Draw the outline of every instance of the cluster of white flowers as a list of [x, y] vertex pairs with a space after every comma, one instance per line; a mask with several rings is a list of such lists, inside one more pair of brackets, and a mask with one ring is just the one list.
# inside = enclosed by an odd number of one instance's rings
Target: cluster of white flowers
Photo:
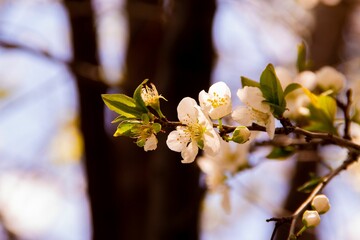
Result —
[[[240, 99], [246, 106], [237, 108], [232, 113], [231, 92], [228, 86], [223, 82], [219, 82], [212, 85], [207, 92], [203, 90], [199, 94], [200, 107], [195, 100], [189, 97], [184, 98], [179, 104], [177, 109], [179, 121], [184, 125], [178, 126], [175, 130], [170, 133], [167, 140], [167, 144], [170, 149], [181, 153], [183, 163], [190, 163], [194, 161], [200, 149], [204, 150], [204, 153], [209, 156], [214, 156], [219, 154], [222, 145], [227, 144], [221, 138], [219, 134], [214, 129], [212, 120], [218, 120], [231, 114], [232, 119], [245, 126], [251, 125], [252, 122], [256, 122], [261, 125], [266, 126], [269, 136], [273, 139], [275, 128], [275, 121], [268, 104], [263, 103], [264, 98], [259, 88], [253, 87], [248, 87], [238, 90], [237, 94]], [[242, 138], [242, 143], [248, 141], [251, 132], [246, 128], [238, 129], [241, 136], [236, 138]]]
[[295, 74], [285, 68], [281, 67], [276, 67], [276, 73], [283, 88], [286, 88], [289, 84], [293, 83], [297, 83], [301, 85], [302, 89], [298, 89], [292, 92], [286, 96], [287, 106], [288, 111], [284, 112], [284, 116], [293, 119], [297, 119], [308, 115], [309, 113], [307, 106], [310, 102], [310, 100], [303, 90], [304, 88], [313, 91], [317, 90], [321, 92], [330, 91], [335, 94], [339, 93], [343, 89], [345, 85], [345, 76], [334, 68], [329, 66], [325, 66], [318, 70], [319, 71], [313, 72], [308, 70]]

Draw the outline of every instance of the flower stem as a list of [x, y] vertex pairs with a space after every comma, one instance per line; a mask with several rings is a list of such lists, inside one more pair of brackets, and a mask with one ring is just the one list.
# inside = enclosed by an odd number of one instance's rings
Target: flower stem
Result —
[[296, 237], [298, 237], [302, 235], [302, 234], [307, 228], [308, 227], [304, 226], [297, 232]]
[[218, 123], [218, 128], [220, 132], [223, 130], [222, 118], [218, 119], [219, 125]]

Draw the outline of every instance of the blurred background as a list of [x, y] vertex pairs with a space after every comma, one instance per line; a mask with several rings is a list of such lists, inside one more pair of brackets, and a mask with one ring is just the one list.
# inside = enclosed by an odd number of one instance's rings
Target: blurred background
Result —
[[[165, 136], [160, 137], [157, 151], [145, 153], [129, 139], [112, 137], [117, 126], [110, 123], [116, 116], [105, 108], [100, 95], [104, 93], [130, 93], [146, 78], [155, 83], [159, 92], [169, 100], [162, 105], [164, 114], [171, 120], [176, 120], [176, 105], [184, 96], [196, 97], [202, 89], [207, 90], [212, 82], [225, 81], [231, 88], [233, 95], [240, 86], [240, 75], [257, 80], [268, 62], [295, 70], [297, 46], [303, 40], [306, 44], [315, 70], [325, 65], [335, 66], [347, 75], [350, 86], [360, 80], [360, 1], [353, 0], [161, 0], [0, 0], [0, 239], [48, 240], [187, 239], [231, 239], [252, 240], [270, 239], [274, 226], [264, 220], [274, 216], [283, 216], [296, 209], [306, 195], [295, 192], [297, 187], [308, 180], [308, 172], [320, 171], [315, 163], [315, 156], [305, 153], [292, 160], [284, 161], [265, 160], [261, 155], [250, 158], [256, 167], [240, 173], [230, 182], [232, 211], [228, 214], [222, 209], [220, 195], [206, 193], [197, 164], [182, 165], [180, 154], [171, 152], [165, 145]], [[360, 208], [359, 167], [355, 166], [331, 182], [325, 190], [332, 203], [332, 210], [324, 217], [321, 225], [305, 239], [354, 240], [360, 239]], [[323, 151], [335, 162], [342, 159], [340, 149], [328, 148]], [[277, 239], [285, 239], [280, 230]]]

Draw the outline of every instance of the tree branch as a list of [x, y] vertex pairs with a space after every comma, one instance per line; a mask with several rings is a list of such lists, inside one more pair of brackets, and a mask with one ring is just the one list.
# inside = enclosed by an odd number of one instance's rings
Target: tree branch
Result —
[[348, 157], [342, 164], [333, 171], [328, 174], [322, 178], [322, 180], [314, 189], [307, 198], [292, 215], [291, 225], [289, 233], [289, 239], [291, 239], [291, 236], [294, 236], [295, 227], [296, 221], [299, 216], [306, 208], [317, 194], [319, 194], [330, 181], [342, 171], [346, 169], [350, 165], [356, 161], [357, 161], [358, 157], [359, 157], [359, 153], [351, 152], [349, 152]]
[[272, 239], [273, 239], [279, 226], [286, 223], [290, 223], [290, 230], [288, 235], [288, 239], [296, 239], [295, 230], [296, 222], [301, 213], [306, 209], [316, 195], [320, 193], [330, 181], [342, 171], [347, 169], [352, 163], [356, 162], [359, 156], [359, 153], [349, 151], [348, 157], [341, 165], [331, 172], [322, 178], [321, 182], [315, 187], [307, 198], [296, 210], [292, 215], [288, 217], [272, 218], [266, 220], [267, 222], [274, 221], [276, 222], [272, 235]]
[[[330, 143], [338, 145], [358, 154], [360, 154], [360, 145], [357, 144], [351, 141], [329, 133], [314, 132], [303, 129], [299, 127], [291, 126], [286, 127], [280, 127], [275, 129], [275, 134], [286, 134], [293, 133], [304, 136], [307, 142], [310, 142], [315, 139], [323, 140], [318, 144], [323, 144]], [[178, 126], [185, 126], [181, 122], [175, 121], [169, 121], [165, 119], [160, 119], [157, 121], [165, 127], [175, 128]], [[251, 131], [259, 131], [266, 132], [266, 128], [255, 123], [251, 125], [246, 127]], [[222, 128], [225, 133], [230, 133], [236, 129], [236, 126], [222, 125]], [[215, 123], [213, 125], [215, 129], [220, 125]]]

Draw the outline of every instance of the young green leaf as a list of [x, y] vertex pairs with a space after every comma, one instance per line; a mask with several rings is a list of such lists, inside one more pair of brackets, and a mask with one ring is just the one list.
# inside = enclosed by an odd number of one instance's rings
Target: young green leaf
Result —
[[311, 103], [308, 107], [310, 112], [309, 119], [309, 125], [304, 128], [311, 131], [327, 132], [333, 134], [337, 134], [337, 131], [334, 125], [337, 107], [336, 106], [336, 101], [331, 97], [324, 94], [319, 95], [319, 96], [312, 93], [307, 89], [303, 88], [304, 91], [309, 98]]
[[113, 111], [127, 118], [141, 118], [141, 115], [146, 112], [145, 110], [137, 106], [135, 101], [134, 99], [123, 94], [101, 94], [102, 98], [108, 108]]
[[255, 81], [243, 76], [241, 76], [241, 81], [243, 89], [246, 86], [252, 87], [256, 87], [260, 88], [260, 83], [256, 81]]
[[132, 129], [138, 125], [138, 123], [134, 123], [130, 121], [124, 121], [119, 124], [115, 133], [114, 134], [115, 137], [120, 136], [134, 137], [133, 136]]
[[[262, 73], [260, 79], [260, 88], [267, 103], [268, 103], [272, 106], [273, 110], [273, 114], [276, 118], [280, 118], [285, 110], [286, 106], [286, 102], [284, 97], [284, 93], [280, 82], [277, 76], [276, 75], [275, 70], [272, 64], [268, 64], [264, 71]], [[273, 106], [278, 106], [276, 107]]]
[[115, 123], [123, 121], [129, 119], [121, 115], [118, 116], [110, 123]]
[[303, 41], [302, 43], [298, 45], [298, 50], [296, 66], [297, 66], [298, 72], [301, 72], [307, 69], [307, 63], [306, 59], [307, 55], [306, 51], [306, 47]]
[[146, 84], [148, 81], [148, 79], [145, 79], [135, 90], [133, 94], [133, 97], [135, 101], [137, 106], [140, 108], [144, 109], [144, 111], [147, 111], [147, 108], [145, 103], [141, 96], [142, 89], [144, 84]]
[[310, 181], [309, 179], [309, 181], [305, 183], [301, 186], [297, 188], [297, 191], [305, 193], [310, 193], [323, 179], [320, 177], [318, 177], [312, 176]]
[[324, 95], [320, 95], [318, 99], [319, 108], [323, 110], [329, 119], [330, 120], [333, 122], [335, 119], [337, 107], [336, 102], [332, 97]]
[[292, 83], [290, 84], [285, 88], [284, 93], [284, 97], [285, 97], [290, 93], [293, 91], [302, 87], [300, 84], [296, 83]]

